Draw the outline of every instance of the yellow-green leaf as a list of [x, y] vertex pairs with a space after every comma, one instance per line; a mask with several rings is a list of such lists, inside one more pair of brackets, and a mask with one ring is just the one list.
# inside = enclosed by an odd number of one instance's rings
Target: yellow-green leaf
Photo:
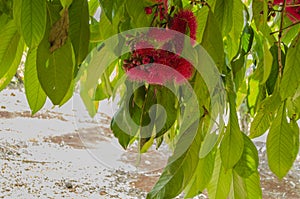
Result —
[[22, 0], [21, 11], [21, 23], [20, 21], [21, 29], [21, 34], [23, 37], [27, 46], [31, 48], [37, 47], [43, 38], [46, 28], [46, 1], [44, 0]]
[[38, 77], [36, 63], [37, 49], [32, 49], [34, 50], [29, 51], [27, 55], [25, 66], [25, 71], [24, 76], [25, 82], [25, 91], [28, 103], [32, 111], [32, 114], [34, 114], [42, 108], [45, 103], [47, 97], [40, 84]]

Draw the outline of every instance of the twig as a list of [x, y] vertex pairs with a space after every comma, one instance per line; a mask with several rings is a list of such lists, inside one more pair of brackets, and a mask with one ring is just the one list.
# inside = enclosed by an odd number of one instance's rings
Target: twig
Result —
[[[300, 21], [298, 21], [294, 23], [281, 29], [282, 31], [294, 26], [300, 23]], [[270, 35], [280, 32], [280, 30], [272, 32], [271, 31]]]
[[279, 72], [279, 76], [281, 79], [283, 68], [282, 62], [281, 45], [282, 33], [283, 29], [284, 13], [286, 5], [286, 0], [284, 0], [282, 8], [281, 19], [280, 23], [280, 27], [278, 37], [278, 60]]

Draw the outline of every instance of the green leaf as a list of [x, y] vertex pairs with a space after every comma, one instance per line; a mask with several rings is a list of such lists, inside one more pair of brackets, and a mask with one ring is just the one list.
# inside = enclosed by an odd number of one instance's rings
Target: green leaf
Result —
[[233, 170], [232, 175], [232, 179], [231, 190], [229, 196], [229, 198], [239, 199], [243, 199], [247, 198], [247, 193], [245, 184], [244, 180], [240, 175], [239, 177], [238, 173]]
[[234, 19], [232, 15], [233, 5], [233, 0], [218, 0], [220, 1], [216, 1], [214, 13], [220, 28], [220, 29], [224, 34], [223, 36], [227, 35], [227, 33], [229, 33], [233, 25], [233, 19]]
[[213, 174], [210, 182], [207, 187], [208, 194], [209, 198], [215, 198], [222, 199], [226, 199], [229, 193], [232, 179], [232, 170], [226, 170], [222, 165], [222, 163], [219, 151], [218, 151], [216, 155], [215, 163], [214, 168]]
[[262, 135], [269, 129], [270, 125], [274, 118], [274, 116], [281, 103], [281, 99], [278, 93], [279, 92], [275, 93], [271, 96], [267, 98], [262, 101], [257, 113], [255, 116], [250, 128], [250, 133], [249, 138], [254, 138], [258, 137]]
[[212, 58], [217, 66], [221, 72], [225, 70], [224, 63], [224, 51], [222, 35], [219, 28], [213, 13], [210, 10], [209, 12], [206, 25], [201, 44]]
[[267, 149], [268, 161], [270, 169], [281, 179], [285, 176], [292, 166], [295, 159], [295, 149], [296, 144], [294, 136], [297, 132], [299, 135], [299, 131], [293, 132], [297, 129], [291, 127], [287, 121], [286, 114], [286, 107], [284, 102], [280, 108], [275, 119], [272, 124], [267, 138]]
[[[125, 149], [127, 149], [127, 148], [130, 143], [130, 142], [134, 137], [132, 134], [136, 133], [134, 132], [133, 132], [131, 127], [129, 125], [125, 126], [128, 127], [124, 129], [124, 125], [122, 126], [123, 128], [121, 129], [115, 121], [124, 121], [124, 124], [127, 124], [126, 120], [132, 116], [125, 114], [129, 112], [127, 110], [126, 112], [124, 108], [125, 107], [121, 108], [115, 114], [111, 122], [111, 128], [114, 135], [118, 140], [121, 146]], [[127, 133], [130, 132], [131, 134], [131, 135]]]
[[75, 55], [76, 61], [76, 65], [78, 65], [82, 63], [82, 62], [86, 57], [88, 53], [89, 49], [89, 40], [90, 36], [89, 19], [89, 13], [87, 0], [75, 0], [77, 1], [73, 1], [73, 2], [69, 8], [69, 20], [70, 18], [69, 35], [71, 40]]
[[0, 33], [1, 42], [0, 49], [0, 78], [4, 76], [9, 70], [15, 58], [17, 49], [18, 48], [18, 44], [20, 40], [20, 36], [18, 32], [14, 21], [10, 20], [4, 27]]
[[70, 40], [67, 40], [67, 43], [58, 49], [48, 56], [49, 50], [46, 45], [45, 47], [41, 46], [38, 48], [37, 55], [37, 63], [38, 77], [43, 89], [54, 105], [59, 105], [66, 95], [72, 83], [74, 67], [73, 49]]
[[96, 12], [100, 5], [99, 6], [99, 1], [97, 0], [91, 0], [87, 3], [89, 4], [89, 8], [88, 11], [89, 9], [89, 14], [90, 16], [94, 16]]
[[270, 51], [268, 46], [268, 42], [265, 40], [263, 45], [264, 59], [263, 57], [264, 63], [264, 73], [262, 82], [259, 83], [264, 84], [268, 79], [270, 75], [272, 68], [273, 57]]
[[[72, 4], [73, 0], [60, 0], [61, 4], [62, 4], [63, 8], [67, 8]], [[76, 2], [76, 1], [75, 0], [75, 2]]]
[[262, 190], [260, 184], [260, 177], [258, 172], [255, 172], [249, 177], [245, 179], [244, 180], [245, 185], [247, 194], [247, 199], [261, 199], [262, 197]]
[[[130, 20], [132, 28], [138, 28], [145, 27], [149, 27], [153, 18], [153, 15], [148, 15], [144, 12], [144, 8], [151, 5], [153, 3], [145, 1], [127, 0], [125, 5], [126, 7], [126, 9], [129, 15], [131, 20]], [[124, 0], [120, 0], [122, 1]]]
[[257, 149], [256, 148], [252, 141], [244, 134], [243, 133], [244, 143], [244, 149], [241, 158], [235, 166], [234, 169], [234, 171], [238, 173], [238, 175], [244, 178], [246, 178], [250, 176], [255, 172], [257, 171], [258, 166], [259, 162]]
[[29, 51], [27, 55], [25, 66], [25, 71], [24, 76], [25, 82], [25, 91], [27, 100], [32, 112], [32, 114], [34, 114], [42, 108], [46, 101], [47, 96], [46, 95], [42, 88], [38, 79], [37, 69], [36, 62], [37, 51], [38, 50], [34, 49], [30, 51]]
[[194, 13], [197, 20], [197, 30], [196, 34], [197, 36], [196, 38], [197, 42], [201, 43], [202, 42], [202, 38], [205, 30], [206, 22], [207, 24], [207, 18], [209, 13], [209, 9], [208, 7], [204, 7], [198, 10]]
[[185, 190], [186, 193], [185, 198], [191, 198], [201, 193], [206, 187], [210, 181], [211, 180], [214, 169], [214, 167], [215, 151], [211, 151], [205, 158], [201, 158], [199, 161], [198, 165], [192, 178], [187, 186]]
[[[152, 199], [173, 198], [180, 194], [187, 185], [193, 176], [199, 160], [198, 155], [200, 149], [201, 143], [201, 128], [199, 128], [197, 133], [192, 132], [188, 131], [184, 132], [181, 137], [180, 137], [176, 146], [174, 154], [170, 157], [168, 161], [168, 165], [164, 168], [163, 172], [158, 181], [154, 186], [152, 190], [147, 194], [147, 199]], [[192, 140], [192, 143], [188, 147], [186, 151], [182, 155], [182, 150], [187, 147], [186, 145], [189, 140]], [[197, 121], [193, 125], [195, 128], [199, 121]], [[200, 125], [201, 123], [204, 121], [200, 121]]]
[[[270, 49], [270, 51], [272, 55], [273, 59], [271, 72], [268, 79], [266, 83], [268, 93], [270, 96], [273, 92], [278, 78], [279, 69], [278, 60], [278, 47], [275, 43]], [[281, 49], [281, 57], [283, 65], [285, 65], [285, 54]]]
[[297, 38], [299, 37], [296, 37], [289, 48], [286, 57], [286, 61], [283, 73], [283, 75], [280, 87], [280, 93], [283, 100], [294, 95], [296, 91], [300, 84], [300, 55], [299, 57], [300, 51], [300, 43], [298, 39]]
[[[232, 60], [234, 56], [238, 53], [239, 49], [240, 37], [241, 36], [244, 25], [243, 8], [243, 2], [242, 4], [241, 0], [230, 0], [233, 2], [228, 2], [228, 0], [225, 1], [232, 5], [232, 9], [230, 10], [231, 14], [232, 15], [230, 19], [228, 18], [227, 17], [226, 21], [232, 20], [232, 27], [228, 33], [227, 39], [227, 43], [226, 50], [228, 55], [228, 59], [231, 60]], [[226, 33], [228, 32], [223, 32]]]
[[115, 1], [107, 0], [99, 0], [99, 1], [101, 5], [101, 7], [106, 15], [110, 22], [112, 22], [114, 17], [116, 16], [118, 11], [122, 5], [123, 5], [125, 1], [121, 0], [113, 0]]
[[235, 103], [236, 97], [232, 80], [227, 77], [228, 80], [227, 85], [227, 92], [229, 103], [230, 111], [229, 120], [228, 124], [226, 128], [225, 134], [222, 141], [220, 145], [220, 152], [222, 161], [222, 165], [227, 169], [231, 169], [238, 162], [241, 157], [243, 150], [244, 144], [243, 135], [239, 127]]
[[176, 104], [178, 103], [176, 97], [172, 91], [166, 87], [155, 87], [157, 88], [155, 92], [157, 99], [157, 104], [162, 105], [165, 111], [166, 111], [167, 117], [163, 126], [161, 125], [163, 113], [159, 112], [157, 113], [156, 117], [156, 121], [155, 123], [158, 129], [158, 126], [162, 126], [161, 130], [158, 133], [157, 131], [156, 137], [158, 137], [162, 135], [168, 131], [173, 125], [177, 118], [177, 111]]
[[15, 56], [13, 61], [9, 69], [4, 76], [0, 77], [0, 91], [4, 89], [10, 82], [14, 75], [15, 75], [20, 63], [23, 53], [23, 52], [25, 48], [25, 44], [22, 38], [21, 38], [18, 44], [18, 47], [16, 53], [15, 51]]
[[46, 28], [46, 1], [44, 0], [38, 0], [40, 1], [32, 0], [22, 0], [21, 13], [21, 34], [23, 37], [27, 46], [31, 48], [37, 47], [43, 38]]

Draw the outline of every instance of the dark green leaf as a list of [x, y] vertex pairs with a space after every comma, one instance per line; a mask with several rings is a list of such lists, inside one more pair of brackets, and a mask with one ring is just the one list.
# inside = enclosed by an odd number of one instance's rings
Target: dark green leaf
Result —
[[54, 105], [59, 105], [66, 95], [72, 83], [74, 67], [74, 59], [72, 46], [70, 41], [68, 40], [66, 44], [49, 55], [49, 49], [43, 45], [38, 48], [37, 55], [37, 63], [38, 77], [43, 89]]
[[[127, 149], [127, 148], [130, 143], [130, 142], [134, 137], [134, 135], [133, 134], [137, 132], [133, 132], [131, 127], [127, 125], [125, 126], [128, 128], [124, 128], [124, 124], [123, 126], [122, 124], [122, 130], [115, 121], [124, 121], [124, 123], [125, 125], [128, 118], [130, 119], [131, 116], [127, 114], [129, 112], [124, 109], [125, 108], [120, 108], [117, 113], [116, 112], [114, 116], [112, 119], [111, 124], [111, 128], [114, 135], [118, 140], [121, 146], [125, 149]], [[127, 133], [130, 132], [131, 134]]]

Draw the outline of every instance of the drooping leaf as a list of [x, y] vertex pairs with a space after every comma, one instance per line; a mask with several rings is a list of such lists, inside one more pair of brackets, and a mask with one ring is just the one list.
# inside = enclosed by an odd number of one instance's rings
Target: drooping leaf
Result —
[[223, 36], [227, 35], [227, 33], [229, 33], [232, 28], [233, 24], [233, 20], [235, 20], [235, 18], [233, 18], [233, 12], [232, 14], [233, 8], [233, 0], [218, 0], [220, 1], [216, 1], [215, 7], [215, 11], [214, 9], [216, 20], [217, 18], [218, 25], [220, 29], [224, 35]]
[[203, 36], [205, 29], [207, 21], [207, 18], [209, 13], [209, 9], [208, 7], [204, 7], [200, 9], [195, 13], [195, 15], [197, 22], [197, 26], [198, 26], [196, 35], [198, 36], [196, 38], [197, 42], [201, 43], [202, 41]]
[[[43, 89], [54, 105], [59, 105], [64, 98], [68, 91], [71, 85], [73, 77], [74, 65], [74, 59], [72, 46], [70, 41], [68, 39], [67, 43], [60, 48], [55, 51], [51, 54], [47, 56], [49, 49], [42, 46], [38, 48], [37, 55], [37, 63], [38, 77]], [[46, 54], [46, 59], [44, 58]]]
[[109, 0], [99, 0], [99, 1], [101, 5], [101, 7], [109, 20], [111, 23], [113, 20], [113, 19], [116, 15], [119, 10], [124, 3], [126, 1], [121, 0], [117, 0], [113, 1]]
[[241, 157], [243, 150], [244, 146], [244, 142], [242, 132], [241, 132], [239, 127], [235, 103], [236, 97], [232, 80], [228, 76], [227, 86], [226, 90], [227, 90], [228, 97], [230, 110], [229, 121], [227, 126], [226, 129], [224, 137], [220, 145], [220, 152], [222, 161], [222, 165], [227, 169], [231, 169], [238, 162]]
[[88, 4], [87, 0], [75, 0], [77, 1], [73, 1], [73, 2], [69, 8], [69, 18], [70, 22], [69, 29], [69, 35], [71, 40], [75, 55], [76, 61], [76, 65], [78, 65], [82, 63], [82, 62], [86, 57], [88, 53], [89, 45], [90, 34], [89, 21], [89, 15]]
[[34, 49], [30, 51], [29, 51], [27, 55], [25, 66], [25, 71], [24, 75], [25, 83], [25, 91], [27, 100], [32, 112], [32, 114], [34, 114], [42, 108], [46, 101], [47, 96], [46, 95], [42, 88], [38, 79], [37, 68], [36, 63], [37, 51], [38, 50]]
[[209, 198], [218, 198], [223, 199], [227, 198], [228, 195], [230, 190], [230, 187], [232, 179], [232, 171], [231, 169], [227, 170], [223, 167], [220, 155], [220, 154], [219, 150], [216, 154], [215, 163], [213, 174], [210, 182], [207, 187], [208, 194]]
[[249, 177], [244, 179], [245, 187], [246, 187], [247, 197], [249, 199], [262, 199], [262, 190], [260, 184], [260, 176], [258, 172], [256, 172], [249, 176]]
[[250, 176], [255, 172], [257, 171], [258, 166], [259, 162], [257, 149], [256, 148], [252, 141], [244, 134], [243, 133], [244, 143], [244, 149], [241, 158], [236, 165], [235, 164], [234, 170], [238, 175], [244, 178], [246, 178]]
[[239, 175], [238, 174], [234, 169], [232, 172], [232, 177], [231, 190], [229, 195], [229, 199], [230, 198], [238, 199], [247, 198], [247, 194], [248, 194], [246, 190], [246, 186], [243, 178]]
[[211, 151], [206, 157], [200, 159], [198, 165], [192, 178], [187, 186], [187, 188], [185, 190], [185, 197], [187, 198], [191, 198], [201, 193], [206, 187], [210, 181], [211, 180], [214, 169], [214, 167], [215, 151]]
[[267, 139], [267, 151], [269, 167], [280, 179], [284, 177], [292, 166], [295, 159], [295, 148], [296, 143], [294, 138], [295, 132], [295, 128], [291, 128], [291, 127], [287, 121], [286, 114], [286, 107], [284, 102], [281, 106], [271, 126]]
[[177, 118], [177, 110], [176, 106], [177, 102], [177, 98], [176, 97], [172, 91], [166, 87], [159, 87], [155, 90], [155, 94], [157, 98], [157, 103], [163, 107], [166, 113], [165, 124], [161, 124], [161, 121], [162, 123], [164, 113], [162, 112], [158, 112], [156, 118], [156, 125], [157, 129], [160, 125], [161, 126], [161, 130], [160, 131], [156, 133], [156, 137], [158, 137], [162, 135], [168, 131], [172, 126], [176, 120]]
[[284, 68], [283, 75], [280, 87], [280, 93], [283, 100], [294, 95], [296, 91], [300, 84], [300, 55], [299, 57], [300, 51], [300, 43], [298, 39], [297, 38], [299, 37], [296, 37], [288, 50], [286, 57], [285, 67]]
[[128, 118], [129, 120], [131, 116], [128, 113], [127, 115], [128, 111], [125, 111], [123, 106], [123, 108], [120, 108], [117, 113], [116, 112], [114, 116], [112, 119], [111, 124], [111, 128], [114, 135], [118, 140], [121, 146], [125, 149], [127, 149], [127, 148], [130, 143], [130, 142], [134, 137], [134, 133], [136, 133], [129, 125], [125, 126], [128, 128], [124, 128], [124, 125], [122, 125], [122, 128], [119, 127], [116, 121], [124, 121], [124, 123], [125, 125]]
[[21, 5], [21, 23], [20, 21], [21, 29], [21, 33], [28, 47], [31, 48], [37, 47], [43, 38], [46, 28], [46, 18], [47, 14], [46, 9], [46, 1], [44, 0], [38, 0], [40, 1], [32, 0], [22, 0]]
[[232, 26], [229, 32], [228, 31], [227, 40], [226, 50], [227, 52], [229, 61], [230, 60], [232, 60], [239, 50], [240, 36], [242, 35], [243, 25], [244, 27], [243, 7], [243, 2], [242, 4], [241, 0], [231, 0], [228, 2], [227, 0], [223, 0], [225, 1], [232, 5], [232, 9], [230, 10], [231, 14], [231, 19], [226, 18], [228, 19], [225, 21], [229, 21], [232, 20]]
[[[272, 55], [273, 58], [272, 67], [268, 80], [266, 81], [266, 85], [268, 93], [270, 96], [273, 92], [276, 84], [276, 82], [278, 78], [279, 71], [278, 58], [278, 47], [275, 43], [270, 49], [270, 51]], [[281, 60], [283, 65], [285, 65], [285, 54], [281, 49]]]
[[204, 33], [203, 32], [202, 42], [201, 44], [213, 59], [216, 65], [221, 72], [224, 70], [224, 51], [222, 35], [219, 28], [213, 13], [211, 12], [213, 11], [209, 11], [206, 25]]
[[0, 78], [4, 76], [9, 70], [11, 66], [14, 61], [16, 54], [16, 53], [20, 39], [20, 35], [17, 31], [17, 28], [14, 21], [12, 20], [5, 25], [3, 29], [0, 33], [1, 42], [0, 49]]
[[272, 68], [273, 57], [270, 51], [269, 50], [268, 44], [266, 40], [265, 40], [263, 45], [264, 57], [264, 73], [262, 81], [259, 83], [263, 84], [267, 81], [270, 75]]
[[[180, 194], [187, 185], [192, 177], [197, 166], [199, 159], [198, 154], [200, 149], [201, 143], [201, 128], [198, 128], [198, 131], [195, 136], [195, 132], [189, 132], [199, 125], [197, 120], [189, 131], [184, 132], [178, 141], [173, 155], [169, 158], [168, 163], [158, 181], [154, 186], [152, 190], [147, 194], [147, 199], [152, 199], [173, 198]], [[187, 151], [181, 151], [185, 149]], [[200, 120], [200, 124], [202, 123]]]
[[249, 138], [254, 138], [258, 137], [262, 135], [269, 129], [270, 125], [273, 120], [277, 109], [279, 108], [281, 101], [279, 94], [275, 93], [271, 96], [262, 101], [260, 107], [257, 112], [251, 124]]
[[10, 82], [14, 75], [15, 75], [20, 63], [21, 59], [23, 55], [23, 52], [25, 48], [25, 44], [22, 38], [21, 38], [18, 44], [18, 47], [16, 52], [15, 53], [15, 57], [8, 71], [1, 77], [0, 78], [0, 91], [4, 89]]

